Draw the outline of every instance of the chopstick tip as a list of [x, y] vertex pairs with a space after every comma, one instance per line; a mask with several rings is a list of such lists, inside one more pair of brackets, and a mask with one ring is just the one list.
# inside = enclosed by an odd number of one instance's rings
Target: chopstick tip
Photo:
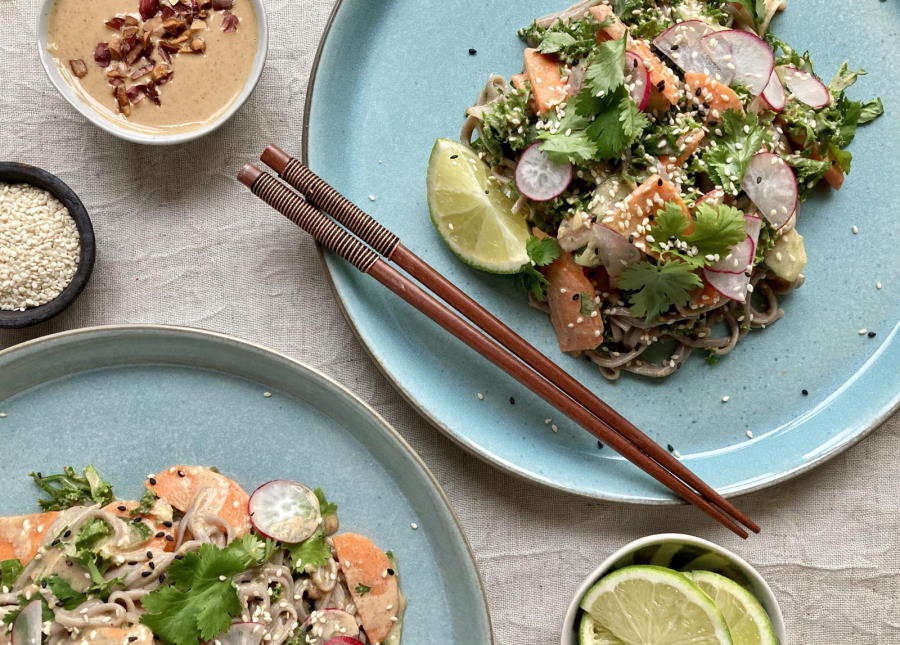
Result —
[[276, 145], [272, 144], [267, 147], [260, 156], [260, 160], [279, 174], [283, 172], [291, 158], [286, 152]]
[[257, 178], [263, 173], [259, 168], [252, 164], [248, 163], [242, 167], [237, 176], [239, 181], [248, 187], [252, 187]]

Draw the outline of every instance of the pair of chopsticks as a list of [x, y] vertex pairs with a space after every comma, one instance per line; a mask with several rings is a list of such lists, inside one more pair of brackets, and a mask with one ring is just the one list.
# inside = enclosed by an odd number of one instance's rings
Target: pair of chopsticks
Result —
[[[667, 487], [684, 500], [694, 505], [744, 539], [749, 535], [740, 524], [758, 533], [760, 529], [752, 520], [631, 423], [403, 245], [398, 237], [356, 206], [302, 163], [276, 146], [268, 146], [260, 159], [299, 193], [252, 164], [245, 164], [237, 176], [253, 193], [307, 232], [318, 242], [382, 284], [572, 419], [604, 443]], [[431, 294], [388, 263], [393, 262], [427, 288]]]

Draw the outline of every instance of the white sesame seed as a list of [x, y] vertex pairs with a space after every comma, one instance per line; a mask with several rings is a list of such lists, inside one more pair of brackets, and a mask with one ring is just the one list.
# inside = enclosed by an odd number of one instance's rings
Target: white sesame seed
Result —
[[[881, 282], [879, 281], [875, 283], [876, 290], [877, 289], [881, 290], [883, 286]], [[0, 415], [1, 416], [6, 416], [4, 415]]]
[[271, 392], [264, 392], [263, 394], [264, 398], [271, 398], [272, 396]]
[[854, 234], [858, 234], [859, 230], [857, 226], [856, 225], [852, 225], [851, 228], [851, 232]]
[[555, 433], [557, 433], [559, 429], [557, 425], [556, 424], [552, 424], [554, 425], [551, 425], [551, 430]]
[[480, 400], [484, 400], [484, 394], [480, 392], [478, 392], [477, 394], [476, 392], [476, 397]]
[[745, 433], [748, 438], [752, 439], [753, 437], [754, 436], [752, 431], [751, 430], [747, 430], [746, 433]]
[[727, 402], [730, 400], [730, 396], [728, 395], [724, 395], [721, 399], [722, 402]]
[[864, 335], [868, 333], [868, 330], [865, 328], [863, 328], [857, 331], [859, 335]]
[[413, 521], [410, 525], [411, 529], [416, 530], [419, 528], [418, 524], [414, 522]]

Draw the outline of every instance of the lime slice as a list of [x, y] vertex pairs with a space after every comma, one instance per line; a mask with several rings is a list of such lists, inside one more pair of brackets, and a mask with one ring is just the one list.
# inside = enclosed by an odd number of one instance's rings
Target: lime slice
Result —
[[584, 613], [579, 624], [578, 635], [578, 641], [579, 645], [625, 645], [618, 639], [596, 621], [588, 614]]
[[650, 560], [649, 564], [662, 567], [668, 567], [670, 566], [675, 555], [681, 551], [682, 545], [678, 543], [665, 543], [660, 545]]
[[732, 635], [733, 645], [778, 645], [778, 641], [767, 613], [759, 601], [748, 590], [726, 577], [712, 572], [704, 571], [694, 571], [686, 575], [710, 596], [721, 611]]
[[683, 575], [668, 569], [647, 565], [623, 568], [601, 579], [583, 597], [580, 607], [627, 645], [733, 645], [724, 617], [709, 597], [697, 586]]
[[529, 260], [526, 250], [526, 242], [531, 236], [528, 224], [523, 216], [512, 213], [513, 201], [502, 192], [496, 182], [491, 180], [489, 168], [472, 150], [460, 143], [446, 139], [437, 139], [431, 154], [427, 174], [428, 203], [432, 222], [444, 241], [462, 261], [476, 268], [493, 273], [506, 274], [518, 272]]

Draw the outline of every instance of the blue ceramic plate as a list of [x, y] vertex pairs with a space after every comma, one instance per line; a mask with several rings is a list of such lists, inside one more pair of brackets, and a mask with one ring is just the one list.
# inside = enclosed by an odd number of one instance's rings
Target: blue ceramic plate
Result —
[[322, 487], [339, 506], [342, 530], [359, 531], [398, 555], [401, 566], [402, 586], [410, 601], [402, 642], [411, 644], [434, 642], [468, 645], [492, 642], [485, 600], [470, 551], [444, 495], [420, 459], [387, 423], [353, 394], [324, 375], [286, 357], [254, 345], [213, 333], [164, 327], [108, 327], [59, 334], [0, 352], [0, 419], [0, 516], [35, 511], [37, 491], [26, 474], [31, 471], [55, 472], [65, 465], [95, 464], [122, 495], [137, 497], [145, 474], [179, 463], [215, 465], [250, 491], [261, 482], [283, 477]]
[[[775, 20], [774, 30], [797, 48], [811, 50], [820, 73], [828, 79], [846, 56], [870, 72], [850, 92], [858, 98], [882, 95], [888, 114], [860, 131], [852, 146], [854, 169], [840, 193], [821, 193], [803, 206], [799, 223], [810, 256], [805, 287], [783, 301], [786, 317], [767, 330], [753, 333], [714, 368], [696, 356], [671, 379], [660, 383], [627, 376], [611, 385], [587, 363], [561, 354], [546, 316], [529, 308], [507, 278], [478, 273], [455, 260], [433, 230], [427, 215], [424, 179], [429, 154], [435, 137], [456, 137], [464, 114], [490, 72], [509, 75], [520, 70], [523, 46], [514, 33], [537, 16], [565, 7], [571, 0], [383, 0], [343, 0], [321, 50], [307, 117], [306, 157], [310, 166], [394, 231], [410, 247], [664, 445], [671, 444], [702, 477], [729, 496], [765, 487], [808, 469], [851, 445], [885, 418], [900, 400], [900, 264], [897, 260], [900, 237], [896, 208], [899, 203], [900, 84], [896, 83], [895, 45], [900, 35], [900, 15], [894, 2], [843, 0], [791, 0], [787, 11]], [[374, 358], [396, 386], [426, 417], [462, 445], [501, 468], [558, 488], [597, 498], [654, 503], [672, 501], [668, 493], [595, 441], [370, 279], [330, 256], [326, 263], [345, 313]], [[556, 419], [560, 433], [552, 433], [543, 419]], [[878, 332], [874, 338], [856, 333], [863, 328]], [[834, 28], [837, 15], [845, 28]]]

